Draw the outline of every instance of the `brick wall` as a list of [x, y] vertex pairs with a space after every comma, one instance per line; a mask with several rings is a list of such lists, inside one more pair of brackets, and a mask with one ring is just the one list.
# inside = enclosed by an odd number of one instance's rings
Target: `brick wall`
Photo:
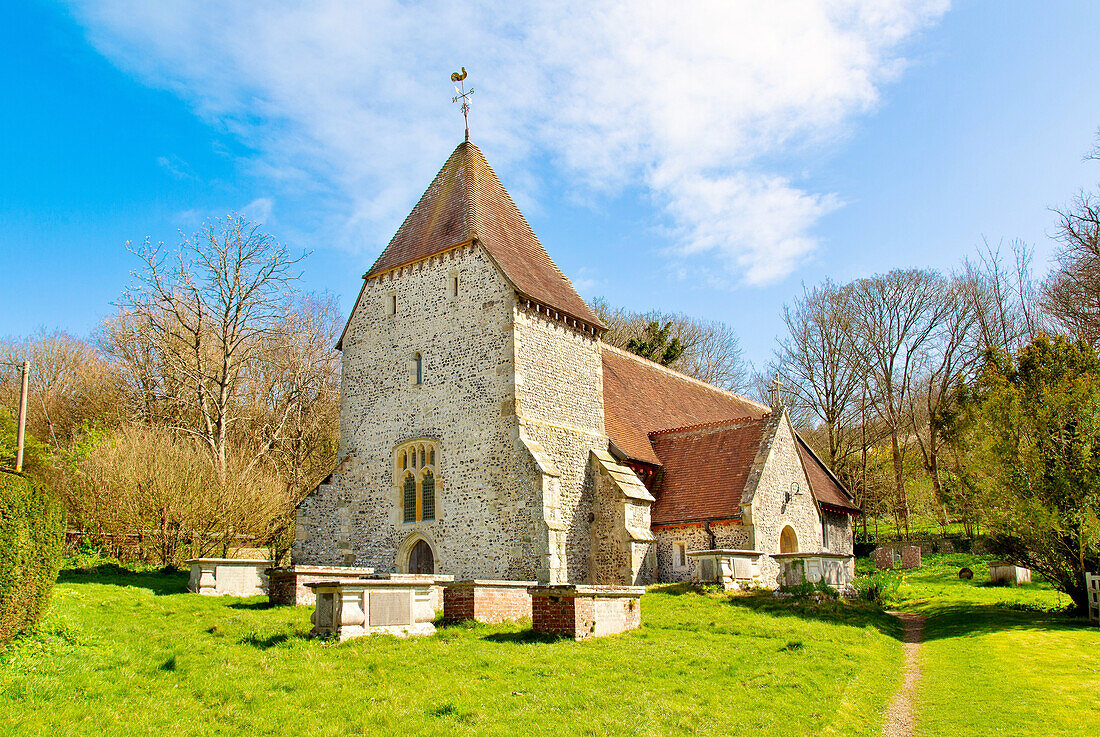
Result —
[[517, 582], [513, 585], [501, 586], [492, 581], [481, 586], [477, 583], [461, 582], [444, 588], [444, 619], [449, 622], [472, 620], [487, 623], [532, 619], [532, 598], [527, 589], [531, 582]]

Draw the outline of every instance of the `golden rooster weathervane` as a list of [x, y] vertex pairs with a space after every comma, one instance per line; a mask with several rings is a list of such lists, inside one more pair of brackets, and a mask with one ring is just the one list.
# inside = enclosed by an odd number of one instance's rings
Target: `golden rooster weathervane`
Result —
[[465, 125], [465, 140], [469, 142], [469, 134], [468, 113], [470, 108], [469, 103], [469, 96], [475, 93], [474, 89], [467, 91], [465, 90], [464, 81], [468, 75], [463, 65], [460, 72], [451, 73], [451, 81], [461, 84], [461, 89], [456, 84], [455, 88], [456, 96], [452, 98], [452, 102], [455, 103], [462, 99], [461, 109], [464, 117]]

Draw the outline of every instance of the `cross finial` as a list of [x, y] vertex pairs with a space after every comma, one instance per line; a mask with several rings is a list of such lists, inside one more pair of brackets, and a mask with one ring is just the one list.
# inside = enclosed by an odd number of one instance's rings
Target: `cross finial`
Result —
[[460, 87], [455, 85], [456, 96], [452, 98], [452, 102], [456, 103], [461, 100], [461, 109], [464, 117], [465, 127], [465, 140], [468, 142], [470, 138], [469, 134], [468, 113], [470, 108], [469, 101], [469, 96], [474, 94], [475, 90], [465, 91], [464, 81], [468, 74], [463, 66], [460, 72], [451, 73], [451, 81], [459, 83]]
[[781, 391], [782, 383], [780, 375], [776, 374], [774, 381], [774, 404], [777, 408], [782, 406], [782, 398]]

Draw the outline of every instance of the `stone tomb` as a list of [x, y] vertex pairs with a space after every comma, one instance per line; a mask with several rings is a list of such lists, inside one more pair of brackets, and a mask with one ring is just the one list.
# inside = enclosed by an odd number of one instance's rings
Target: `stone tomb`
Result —
[[1085, 575], [1089, 617], [1090, 621], [1100, 624], [1100, 575], [1087, 573]]
[[1001, 584], [1014, 586], [1022, 584], [1031, 584], [1031, 578], [1030, 569], [1016, 565], [1009, 561], [994, 561], [989, 563], [991, 582], [995, 584]]
[[780, 581], [783, 585], [796, 586], [805, 583], [814, 583], [823, 582], [831, 587], [844, 588], [851, 584], [854, 574], [853, 555], [823, 552], [796, 552], [775, 554], [773, 558], [780, 562], [782, 569]]
[[360, 579], [353, 581], [316, 581], [305, 584], [315, 595], [315, 607], [311, 618], [313, 635], [335, 635], [341, 640], [372, 634], [388, 634], [402, 637], [433, 634], [435, 611], [432, 605], [431, 582], [422, 576], [420, 580], [389, 578]]
[[266, 572], [271, 566], [270, 559], [237, 559], [203, 558], [186, 560], [186, 564], [190, 565], [189, 591], [205, 595], [253, 596], [266, 594], [268, 590], [268, 577]]
[[763, 553], [753, 550], [729, 549], [714, 549], [712, 550], [688, 551], [686, 555], [696, 561], [694, 577], [696, 583], [721, 585], [725, 591], [760, 581], [759, 559]]
[[535, 581], [520, 581], [472, 579], [447, 583], [444, 588], [444, 619], [448, 622], [471, 620], [484, 623], [496, 623], [532, 618], [532, 598], [528, 589], [537, 585]]
[[314, 592], [308, 586], [309, 582], [324, 581], [354, 581], [374, 573], [374, 568], [331, 566], [308, 566], [297, 565], [293, 566], [273, 568], [268, 571], [269, 580], [268, 593], [271, 604], [288, 606], [303, 605], [311, 606], [315, 604]]
[[640, 600], [645, 588], [638, 586], [550, 585], [529, 587], [528, 591], [532, 598], [532, 614], [533, 628], [536, 632], [579, 640], [621, 633], [639, 626], [641, 617]]

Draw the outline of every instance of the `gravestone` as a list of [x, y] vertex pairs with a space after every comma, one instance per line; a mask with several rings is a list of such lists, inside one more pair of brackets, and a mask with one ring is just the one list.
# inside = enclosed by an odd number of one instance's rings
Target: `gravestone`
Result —
[[874, 552], [874, 559], [876, 564], [876, 568], [880, 570], [887, 569], [892, 569], [894, 566], [894, 552], [892, 548], [886, 547], [879, 547]]
[[916, 569], [921, 567], [921, 548], [918, 546], [906, 546], [902, 548], [901, 555], [902, 569]]

